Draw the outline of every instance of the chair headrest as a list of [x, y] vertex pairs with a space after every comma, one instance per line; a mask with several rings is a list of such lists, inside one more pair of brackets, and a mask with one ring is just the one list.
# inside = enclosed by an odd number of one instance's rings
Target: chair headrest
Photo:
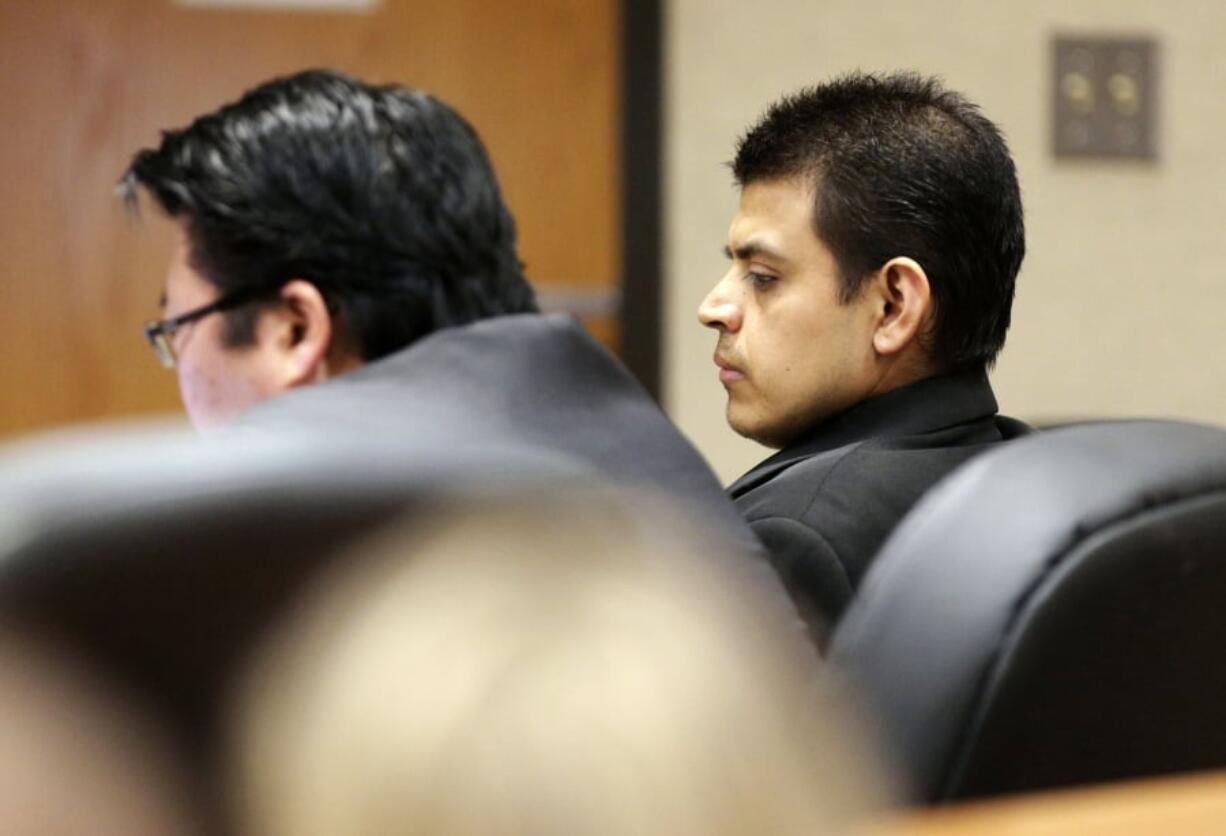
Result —
[[47, 436], [0, 451], [0, 620], [34, 628], [99, 669], [127, 690], [154, 702], [190, 747], [210, 741], [216, 700], [251, 642], [343, 544], [395, 516], [428, 512], [438, 503], [586, 482], [590, 475], [575, 464], [535, 451], [475, 444], [463, 449], [412, 438], [392, 446], [302, 432], [252, 438], [239, 435], [203, 440], [180, 430], [144, 427]]
[[[1076, 425], [1035, 434], [971, 461], [935, 487], [901, 523], [882, 550], [831, 640], [830, 659], [849, 673], [879, 714], [885, 737], [905, 763], [922, 798], [933, 799], [958, 794], [968, 777], [962, 768], [995, 698], [994, 684], [1007, 677], [1025, 636], [1044, 610], [1057, 611], [1061, 595], [1076, 607], [1076, 595], [1093, 596], [1092, 585], [1069, 583], [1083, 561], [1121, 551], [1113, 541], [1137, 542], [1138, 526], [1171, 525], [1172, 515], [1190, 507], [1199, 515], [1184, 544], [1177, 525], [1163, 550], [1132, 549], [1145, 558], [1204, 557], [1205, 525], [1218, 519], [1216, 552], [1226, 552], [1226, 514], [1206, 513], [1205, 503], [1226, 509], [1226, 432], [1217, 428], [1171, 421], [1120, 421]], [[1102, 699], [1112, 699], [1111, 684], [1104, 682]]]

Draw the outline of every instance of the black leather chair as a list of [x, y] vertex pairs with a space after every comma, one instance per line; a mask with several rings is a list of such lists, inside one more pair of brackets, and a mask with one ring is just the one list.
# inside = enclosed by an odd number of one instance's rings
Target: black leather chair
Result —
[[205, 441], [179, 432], [138, 428], [126, 432], [107, 430], [92, 436], [52, 435], [0, 451], [0, 624], [47, 639], [90, 665], [164, 717], [190, 759], [211, 763], [222, 699], [245, 654], [304, 586], [350, 542], [398, 515], [429, 514], [437, 503], [579, 481], [586, 475], [572, 464], [531, 451], [472, 445], [464, 450], [418, 438], [393, 447], [303, 434]]
[[947, 478], [917, 505], [888, 541], [831, 640], [830, 659], [851, 677], [911, 782], [917, 801], [932, 802], [1226, 766], [1226, 430], [1172, 421], [1120, 421], [1078, 425], [1041, 432], [974, 460]]

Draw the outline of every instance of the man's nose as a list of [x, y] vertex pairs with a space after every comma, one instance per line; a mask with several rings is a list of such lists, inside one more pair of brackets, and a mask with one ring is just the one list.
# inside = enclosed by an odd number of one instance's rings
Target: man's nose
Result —
[[728, 277], [724, 277], [709, 293], [698, 308], [698, 320], [705, 326], [725, 331], [734, 332], [740, 328], [742, 319], [741, 307], [734, 294], [730, 292]]

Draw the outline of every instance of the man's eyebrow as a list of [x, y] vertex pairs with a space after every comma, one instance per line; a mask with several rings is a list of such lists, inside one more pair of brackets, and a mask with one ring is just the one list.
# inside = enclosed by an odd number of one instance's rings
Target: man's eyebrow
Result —
[[757, 257], [763, 257], [777, 261], [782, 261], [786, 260], [782, 254], [761, 242], [757, 241], [751, 241], [734, 248], [726, 245], [723, 249], [726, 257], [730, 260], [734, 259], [745, 261], [751, 260]]

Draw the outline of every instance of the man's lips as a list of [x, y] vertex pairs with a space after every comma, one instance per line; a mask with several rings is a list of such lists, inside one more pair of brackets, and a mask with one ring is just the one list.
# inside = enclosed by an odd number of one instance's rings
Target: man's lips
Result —
[[714, 356], [714, 361], [719, 370], [719, 380], [726, 385], [744, 379], [744, 374], [734, 365], [726, 359], [717, 354]]

